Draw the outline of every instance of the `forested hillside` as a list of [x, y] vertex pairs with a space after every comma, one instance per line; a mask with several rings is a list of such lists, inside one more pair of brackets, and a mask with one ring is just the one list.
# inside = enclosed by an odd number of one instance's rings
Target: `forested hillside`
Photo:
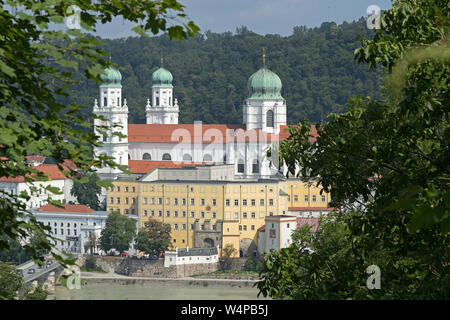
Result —
[[[235, 33], [219, 33], [208, 32], [195, 38], [180, 42], [170, 39], [165, 35], [150, 38], [132, 37], [126, 39], [104, 40], [106, 50], [111, 54], [113, 62], [121, 66], [123, 95], [127, 100], [130, 111], [129, 123], [145, 123], [145, 110], [146, 101], [151, 95], [151, 75], [160, 65], [161, 51], [164, 57], [164, 67], [172, 72], [174, 79], [174, 97], [178, 98], [180, 109], [180, 123], [191, 123], [195, 120], [201, 120], [207, 123], [242, 123], [242, 104], [247, 95], [247, 79], [262, 66], [262, 48], [266, 47], [267, 67], [279, 75], [283, 83], [282, 95], [287, 100], [288, 124], [294, 124], [305, 117], [313, 121], [325, 120], [330, 112], [344, 112], [347, 98], [357, 95], [379, 97], [380, 73], [368, 72], [366, 65], [358, 65], [354, 60], [354, 51], [359, 45], [359, 41], [355, 40], [357, 36], [371, 37], [371, 31], [367, 29], [365, 20], [361, 19], [357, 22], [347, 23], [337, 26], [333, 23], [324, 23], [318, 28], [295, 27], [291, 36], [285, 37], [277, 35], [259, 35], [243, 27], [237, 29]], [[67, 99], [86, 105], [86, 114], [90, 114], [94, 99], [98, 97], [98, 85], [91, 81], [82, 83], [75, 88], [75, 92]]]

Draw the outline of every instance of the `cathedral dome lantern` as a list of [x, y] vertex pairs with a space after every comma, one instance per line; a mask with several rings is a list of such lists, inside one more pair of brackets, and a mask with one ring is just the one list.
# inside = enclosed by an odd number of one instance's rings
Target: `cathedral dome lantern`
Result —
[[101, 87], [114, 87], [121, 86], [122, 75], [121, 74], [117, 69], [110, 67], [106, 69], [105, 69], [103, 73], [99, 76], [102, 81]]
[[162, 67], [161, 67], [154, 72], [153, 71], [152, 78], [152, 86], [155, 87], [173, 87], [172, 85], [173, 77], [170, 71]]
[[282, 84], [279, 76], [265, 67], [259, 70], [250, 76], [248, 83], [248, 90], [249, 94], [248, 99], [262, 100], [271, 99], [284, 99], [281, 95]]

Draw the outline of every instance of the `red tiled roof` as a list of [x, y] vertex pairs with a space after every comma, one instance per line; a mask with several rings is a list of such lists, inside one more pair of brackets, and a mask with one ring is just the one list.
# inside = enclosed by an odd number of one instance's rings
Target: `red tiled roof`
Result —
[[313, 232], [317, 232], [317, 231], [319, 227], [319, 219], [317, 218], [297, 218], [297, 229], [303, 227], [301, 226], [307, 225], [311, 226], [311, 227], [310, 231]]
[[[157, 143], [179, 143], [183, 142], [192, 143], [222, 143], [236, 141], [240, 142], [249, 141], [275, 141], [285, 139], [289, 137], [289, 132], [285, 131], [287, 125], [280, 126], [280, 135], [266, 133], [259, 129], [247, 130], [245, 125], [223, 124], [206, 124], [198, 125], [202, 132], [196, 132], [196, 124], [128, 124], [128, 142], [140, 143], [150, 142]], [[309, 140], [314, 141], [317, 136], [316, 126], [312, 126], [311, 134], [313, 137]]]
[[133, 173], [147, 173], [156, 168], [181, 168], [185, 166], [191, 166], [212, 164], [214, 163], [204, 163], [184, 162], [162, 161], [155, 161], [133, 160], [129, 160], [128, 163], [129, 170]]
[[[40, 164], [40, 165], [33, 167], [33, 168], [38, 170], [43, 173], [47, 174], [51, 180], [57, 180], [64, 179], [66, 178], [62, 172], [61, 172], [56, 164]], [[0, 182], [25, 182], [25, 178], [22, 176], [18, 176], [20, 177], [0, 177]]]
[[337, 208], [327, 207], [288, 207], [288, 210], [291, 211], [331, 211], [336, 209]]
[[57, 212], [78, 213], [92, 213], [94, 210], [89, 207], [85, 205], [75, 204], [63, 204], [61, 205], [65, 208], [59, 208], [55, 206], [50, 204], [47, 204], [37, 209], [38, 211], [49, 212]]

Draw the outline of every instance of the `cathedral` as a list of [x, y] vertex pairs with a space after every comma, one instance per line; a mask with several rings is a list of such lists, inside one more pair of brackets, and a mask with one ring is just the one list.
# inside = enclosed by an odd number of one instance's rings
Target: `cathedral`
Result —
[[[267, 68], [264, 63], [263, 67], [250, 76], [247, 83], [248, 95], [243, 104], [243, 121], [241, 125], [231, 124], [203, 124], [199, 121], [192, 124], [179, 124], [179, 111], [181, 107], [174, 96], [173, 77], [170, 71], [160, 66], [152, 75], [152, 91], [146, 105], [146, 124], [129, 124], [127, 100], [122, 98], [121, 72], [113, 68], [107, 68], [101, 76], [102, 83], [99, 88], [99, 102], [96, 98], [93, 110], [95, 115], [102, 116], [107, 120], [94, 119], [94, 126], [109, 126], [109, 136], [104, 136], [97, 132], [103, 145], [94, 149], [96, 155], [103, 154], [113, 157], [118, 164], [127, 165], [132, 173], [146, 173], [157, 167], [170, 167], [191, 164], [233, 164], [235, 168], [235, 179], [269, 179], [278, 175], [281, 167], [278, 163], [278, 157], [267, 157], [267, 149], [276, 150], [278, 142], [290, 135], [284, 131], [286, 127], [286, 100], [281, 96], [282, 83], [278, 75]], [[103, 179], [116, 179], [121, 170], [104, 168], [98, 172]], [[122, 138], [111, 133], [118, 132], [127, 137]]]

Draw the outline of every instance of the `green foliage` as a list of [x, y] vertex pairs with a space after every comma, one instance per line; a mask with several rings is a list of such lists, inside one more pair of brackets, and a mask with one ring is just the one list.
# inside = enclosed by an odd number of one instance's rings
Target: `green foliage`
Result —
[[[358, 47], [357, 36], [362, 35], [369, 38], [373, 37], [373, 31], [367, 29], [365, 19], [356, 22], [339, 24], [324, 23], [319, 27], [310, 29], [305, 27], [286, 37], [271, 34], [259, 35], [250, 31], [246, 27], [238, 28], [237, 32], [215, 33], [210, 31], [182, 42], [169, 41], [167, 34], [150, 38], [129, 37], [125, 39], [105, 40], [102, 49], [112, 54], [112, 61], [121, 67], [123, 91], [130, 111], [128, 123], [145, 123], [145, 104], [151, 93], [151, 75], [160, 65], [160, 55], [162, 50], [164, 57], [164, 67], [171, 71], [174, 77], [174, 97], [178, 98], [180, 109], [180, 123], [191, 123], [195, 120], [201, 120], [207, 123], [242, 123], [242, 101], [248, 97], [247, 79], [262, 66], [262, 47], [266, 47], [267, 67], [279, 75], [283, 84], [282, 95], [287, 101], [287, 118], [289, 124], [296, 124], [300, 119], [307, 118], [313, 121], [325, 120], [330, 112], [343, 113], [348, 98], [356, 94], [367, 96], [379, 97], [379, 80], [381, 73], [377, 71], [372, 72], [354, 62], [353, 51]], [[64, 101], [69, 104], [74, 101], [85, 106], [82, 113], [87, 117], [91, 117], [93, 101], [98, 97], [98, 86], [92, 81], [82, 81], [73, 87], [74, 91]]]
[[5, 263], [0, 262], [0, 300], [45, 300], [47, 296], [47, 292], [40, 286], [33, 288], [26, 288], [24, 280], [22, 275], [18, 273], [16, 267]]
[[171, 234], [170, 236], [171, 229], [170, 224], [163, 223], [155, 219], [149, 219], [141, 229], [138, 234], [136, 238], [136, 249], [144, 252], [152, 256], [154, 255], [159, 256], [160, 253], [164, 253], [164, 251], [168, 249], [171, 244]]
[[71, 192], [71, 194], [77, 198], [78, 203], [82, 204], [87, 205], [94, 210], [101, 210], [102, 208], [98, 199], [98, 197], [101, 193], [101, 187], [96, 182], [101, 179], [95, 174], [88, 174], [88, 181], [82, 180], [74, 179], [73, 186]]
[[15, 239], [7, 238], [4, 235], [5, 239], [5, 240], [8, 244], [8, 249], [1, 250], [0, 253], [0, 261], [7, 262], [11, 262], [17, 265], [18, 265], [31, 259], [32, 255], [32, 254], [25, 251], [25, 250], [22, 246], [19, 240]]
[[248, 271], [260, 271], [262, 266], [259, 260], [255, 257], [249, 257], [245, 262], [245, 263], [243, 266], [243, 270]]
[[221, 264], [222, 270], [228, 270], [231, 268], [232, 262], [233, 257], [237, 251], [237, 250], [232, 244], [228, 244], [222, 249]]
[[[449, 199], [449, 135], [450, 67], [448, 54], [450, 29], [450, 1], [427, 0], [423, 1], [400, 0], [393, 3], [393, 8], [382, 15], [381, 30], [377, 30], [374, 40], [361, 39], [362, 47], [355, 51], [357, 61], [368, 63], [371, 69], [380, 64], [388, 74], [383, 86], [385, 100], [375, 101], [369, 98], [355, 97], [349, 101], [347, 112], [339, 115], [335, 114], [330, 122], [324, 125], [316, 124], [319, 136], [315, 142], [309, 141], [310, 124], [304, 120], [298, 127], [290, 129], [291, 137], [280, 144], [280, 152], [291, 174], [295, 174], [295, 166], [301, 166], [299, 176], [306, 181], [315, 181], [331, 194], [331, 206], [342, 208], [343, 214], [335, 218], [336, 222], [345, 224], [349, 234], [343, 233], [340, 246], [330, 247], [326, 255], [321, 255], [327, 240], [320, 236], [323, 242], [313, 242], [316, 253], [307, 258], [296, 256], [294, 247], [272, 254], [268, 259], [264, 269], [269, 271], [260, 287], [261, 292], [272, 296], [309, 299], [329, 298], [334, 299], [448, 299], [450, 290], [449, 251], [450, 212]], [[382, 283], [380, 290], [368, 290], [365, 286], [367, 276], [364, 269], [373, 264], [380, 266]], [[306, 265], [306, 269], [290, 275], [299, 265]], [[317, 282], [312, 286], [310, 277], [301, 278], [306, 274]], [[328, 261], [326, 256], [334, 258]]]
[[[87, 79], [99, 81], [98, 75], [109, 65], [106, 52], [99, 48], [100, 42], [84, 31], [93, 32], [99, 24], [107, 23], [115, 17], [120, 17], [138, 24], [140, 33], [151, 31], [154, 35], [163, 30], [169, 32], [169, 38], [182, 39], [195, 34], [199, 29], [194, 23], [186, 20], [183, 6], [177, 0], [89, 1], [57, 1], [8, 0], [0, 2], [0, 130], [0, 177], [24, 177], [29, 184], [33, 178], [44, 181], [50, 179], [26, 164], [26, 156], [37, 154], [53, 158], [59, 165], [66, 159], [72, 160], [76, 166], [89, 173], [105, 165], [115, 168], [119, 166], [110, 157], [102, 156], [94, 160], [92, 156], [92, 146], [100, 145], [92, 127], [92, 123], [83, 116], [80, 106], [75, 103], [61, 103], [61, 99], [68, 96], [69, 86], [74, 85], [76, 80]], [[0, 229], [11, 239], [25, 238], [34, 230], [50, 231], [31, 217], [24, 202], [31, 197], [26, 191], [19, 195], [8, 194], [0, 191]], [[65, 28], [62, 24], [69, 5], [77, 5], [81, 10], [81, 30], [72, 30]], [[48, 250], [52, 245], [47, 236], [40, 236], [38, 246], [31, 245], [27, 246], [35, 256], [39, 256], [38, 250], [42, 248]], [[0, 250], [8, 248], [8, 242], [0, 238]], [[60, 167], [66, 176], [73, 175], [67, 168]], [[54, 254], [58, 261], [70, 263], [61, 256]], [[49, 203], [57, 205], [50, 197]], [[78, 75], [74, 81], [73, 71]], [[50, 194], [56, 191], [47, 188]], [[49, 23], [54, 23], [53, 27], [49, 29]]]
[[99, 241], [101, 249], [107, 252], [112, 249], [115, 249], [121, 253], [129, 249], [131, 243], [135, 236], [136, 230], [136, 221], [135, 219], [124, 216], [117, 212], [111, 212], [106, 220], [105, 226], [101, 233]]

